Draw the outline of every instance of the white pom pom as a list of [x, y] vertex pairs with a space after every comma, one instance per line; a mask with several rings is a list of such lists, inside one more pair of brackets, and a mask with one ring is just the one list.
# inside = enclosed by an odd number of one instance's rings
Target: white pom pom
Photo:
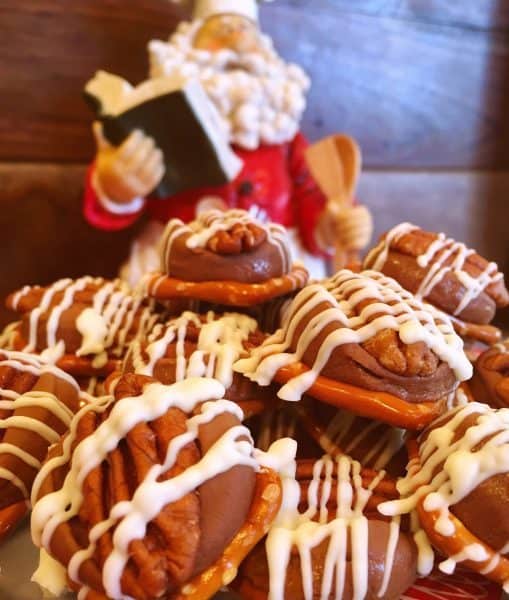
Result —
[[232, 111], [233, 107], [232, 101], [228, 94], [225, 94], [218, 98], [216, 102], [216, 106], [217, 106], [220, 113], [229, 117]]
[[305, 97], [299, 94], [292, 97], [288, 107], [288, 113], [295, 119], [299, 120], [302, 116], [302, 115], [306, 108], [306, 102]]
[[275, 119], [276, 113], [272, 107], [265, 105], [261, 108], [260, 112], [261, 114], [261, 119], [265, 122], [271, 122]]
[[212, 57], [212, 53], [207, 50], [192, 48], [189, 53], [189, 59], [197, 62], [198, 63], [206, 66], [211, 64], [213, 62]]
[[190, 78], [194, 77], [198, 74], [198, 70], [196, 66], [191, 63], [185, 63], [179, 68], [179, 72], [182, 77], [185, 78]]
[[302, 87], [304, 91], [308, 90], [311, 82], [308, 76], [301, 67], [295, 64], [289, 64], [287, 68], [287, 73], [289, 77], [298, 83], [299, 87]]
[[243, 104], [236, 112], [234, 118], [235, 125], [247, 129], [258, 123], [260, 116], [259, 109], [255, 105], [247, 104]]
[[265, 62], [262, 56], [256, 53], [254, 53], [245, 57], [246, 65], [252, 73], [257, 74], [261, 74], [264, 72]]
[[245, 131], [236, 131], [234, 130], [233, 134], [235, 143], [239, 144], [244, 148], [251, 150], [257, 149], [259, 145], [259, 138], [257, 132]]
[[221, 123], [221, 127], [227, 137], [229, 138], [231, 134], [232, 130], [232, 126], [230, 120], [226, 118], [221, 118], [220, 123]]
[[211, 55], [211, 60], [214, 65], [215, 69], [223, 70], [228, 64], [232, 62], [235, 57], [235, 53], [227, 49], [223, 49], [217, 52], [216, 52]]
[[272, 125], [264, 121], [260, 126], [260, 137], [263, 142], [267, 144], [274, 144], [274, 131]]
[[283, 129], [287, 131], [292, 127], [293, 122], [287, 114], [283, 113], [279, 113], [276, 118], [275, 123], [276, 127], [280, 129]]
[[243, 86], [235, 85], [230, 91], [232, 102], [236, 105], [246, 102], [250, 101], [252, 93], [249, 86]]

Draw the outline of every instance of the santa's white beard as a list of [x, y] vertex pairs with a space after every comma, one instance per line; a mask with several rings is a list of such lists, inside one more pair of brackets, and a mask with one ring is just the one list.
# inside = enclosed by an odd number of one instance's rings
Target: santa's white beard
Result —
[[182, 23], [168, 42], [156, 40], [149, 43], [151, 77], [175, 75], [187, 78], [197, 77], [200, 81], [219, 114], [222, 126], [231, 143], [247, 149], [255, 149], [262, 144], [277, 144], [289, 141], [298, 133], [301, 118], [306, 106], [305, 94], [309, 88], [309, 79], [299, 66], [284, 62], [274, 51], [270, 38], [261, 34], [262, 53], [238, 53], [228, 49], [212, 52], [193, 48], [193, 39], [202, 22], [194, 21], [190, 23]]

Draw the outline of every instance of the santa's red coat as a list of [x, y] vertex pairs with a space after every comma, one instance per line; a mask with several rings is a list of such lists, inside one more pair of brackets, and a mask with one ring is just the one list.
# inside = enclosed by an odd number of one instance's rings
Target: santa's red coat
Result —
[[218, 196], [230, 207], [246, 209], [256, 206], [265, 211], [269, 219], [285, 226], [297, 228], [303, 245], [310, 253], [321, 254], [315, 238], [315, 230], [319, 216], [325, 205], [325, 198], [310, 175], [305, 160], [304, 153], [308, 143], [300, 132], [292, 141], [279, 145], [263, 146], [251, 151], [234, 146], [234, 150], [243, 162], [243, 168], [235, 180], [221, 187], [195, 189], [163, 199], [148, 198], [142, 209], [136, 213], [124, 215], [116, 215], [106, 210], [99, 202], [92, 183], [94, 165], [90, 168], [86, 184], [84, 203], [84, 214], [90, 224], [101, 229], [113, 231], [127, 227], [134, 223], [143, 211], [147, 210], [152, 218], [164, 223], [175, 217], [187, 222], [195, 218], [195, 210], [198, 203], [204, 196]]

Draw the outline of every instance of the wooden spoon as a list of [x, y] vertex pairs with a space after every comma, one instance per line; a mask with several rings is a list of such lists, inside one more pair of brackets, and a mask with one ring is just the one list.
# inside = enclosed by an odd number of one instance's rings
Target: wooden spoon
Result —
[[[308, 166], [313, 177], [328, 200], [329, 208], [334, 211], [353, 205], [355, 193], [360, 175], [362, 163], [362, 157], [359, 145], [352, 137], [342, 134], [327, 137], [312, 145], [307, 149], [305, 155]], [[349, 252], [344, 249], [341, 244], [337, 242], [333, 261], [335, 270], [342, 268], [350, 262], [359, 260], [358, 251]]]

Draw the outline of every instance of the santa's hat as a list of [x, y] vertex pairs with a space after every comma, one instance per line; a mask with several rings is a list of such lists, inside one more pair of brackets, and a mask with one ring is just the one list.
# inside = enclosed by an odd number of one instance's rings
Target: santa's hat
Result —
[[[194, 5], [193, 14], [193, 19], [197, 19], [204, 20], [216, 15], [225, 14], [234, 14], [243, 16], [256, 22], [258, 21], [258, 4], [261, 2], [267, 2], [272, 0], [195, 0], [191, 3]], [[180, 3], [180, 0], [172, 0], [177, 3]]]

